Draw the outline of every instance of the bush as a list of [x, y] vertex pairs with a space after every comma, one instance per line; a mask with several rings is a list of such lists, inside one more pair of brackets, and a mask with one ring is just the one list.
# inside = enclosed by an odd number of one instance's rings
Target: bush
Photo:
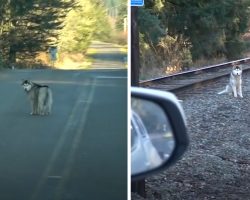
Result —
[[165, 63], [166, 70], [170, 67], [175, 67], [177, 71], [181, 71], [182, 69], [187, 68], [192, 64], [192, 56], [190, 50], [191, 46], [190, 43], [181, 36], [172, 37], [168, 35], [166, 35], [166, 36], [160, 39], [160, 41], [157, 46], [157, 52], [158, 54]]
[[191, 46], [190, 43], [181, 36], [177, 37], [172, 37], [168, 35], [161, 38], [156, 46], [146, 43], [144, 39], [144, 35], [140, 33], [140, 60], [142, 69], [141, 70], [141, 77], [148, 77], [152, 78], [155, 76], [162, 76], [162, 75], [180, 71], [189, 69], [189, 67], [193, 64], [192, 60], [192, 56], [190, 50]]

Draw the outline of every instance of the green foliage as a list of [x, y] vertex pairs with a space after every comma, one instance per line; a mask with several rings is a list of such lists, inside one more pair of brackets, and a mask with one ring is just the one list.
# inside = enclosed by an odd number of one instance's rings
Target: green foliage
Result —
[[88, 0], [80, 0], [77, 7], [69, 12], [64, 23], [64, 28], [60, 32], [59, 42], [59, 46], [61, 51], [74, 52], [80, 52], [84, 53], [93, 39], [103, 39], [109, 37], [110, 30], [110, 26], [105, 8], [102, 2], [98, 1]]
[[104, 3], [107, 8], [115, 7], [119, 5], [125, 1], [123, 0], [103, 0]]
[[190, 51], [191, 45], [182, 35], [169, 35], [167, 31], [168, 27], [164, 23], [164, 2], [160, 0], [154, 1], [148, 1], [145, 8], [139, 9], [139, 15], [138, 20], [140, 35], [140, 53], [142, 66], [145, 66], [150, 68], [153, 66], [158, 66], [158, 68], [163, 68], [162, 71], [163, 71], [169, 67], [174, 67], [173, 66], [179, 70], [185, 67], [188, 67], [192, 62], [192, 56]]
[[2, 56], [0, 54], [0, 69], [3, 68], [4, 68], [4, 64]]
[[[170, 34], [182, 34], [187, 38], [189, 38], [192, 44], [192, 54], [195, 60], [201, 57], [210, 58], [223, 55], [230, 59], [240, 57], [242, 46], [240, 39], [241, 34], [245, 32], [249, 21], [249, 9], [250, 1], [248, 0], [237, 1], [231, 0], [215, 1], [217, 0], [208, 1], [188, 0], [190, 1], [182, 0], [178, 0], [174, 2], [168, 1], [165, 5], [166, 15], [167, 17], [166, 24], [169, 28]], [[230, 47], [233, 42], [237, 50], [235, 51]]]
[[[208, 1], [192, 0], [155, 0], [157, 1], [150, 0], [145, 2], [145, 6], [140, 9], [139, 17], [138, 21], [140, 33], [142, 34], [142, 42], [145, 44], [140, 46], [148, 46], [156, 57], [160, 58], [165, 67], [165, 63], [172, 63], [173, 53], [179, 59], [179, 63], [183, 66], [190, 65], [192, 60], [196, 60], [202, 58], [213, 59], [211, 58], [226, 57], [229, 59], [235, 59], [240, 58], [244, 49], [244, 45], [241, 39], [242, 34], [245, 33], [248, 27], [250, 14], [250, 0], [243, 0], [239, 1], [231, 0], [223, 0], [219, 1], [215, 0]], [[177, 38], [182, 38], [183, 42], [177, 41], [175, 42], [172, 40]], [[141, 57], [147, 59], [148, 56]]]
[[0, 4], [0, 53], [2, 56], [2, 61], [9, 64], [14, 63], [19, 60], [30, 59], [34, 59], [38, 53], [47, 51], [50, 46], [59, 46], [61, 50], [69, 52], [84, 52], [92, 40], [101, 40], [109, 37], [110, 33], [110, 25], [106, 9], [102, 0], [30, 0], [18, 0], [14, 1], [10, 0], [2, 0]]
[[155, 45], [157, 44], [160, 38], [161, 37], [165, 35], [165, 32], [163, 28], [160, 20], [158, 16], [154, 13], [152, 9], [139, 9], [138, 20], [139, 32], [143, 34], [145, 37], [145, 41], [146, 39], [147, 43], [151, 43]]
[[34, 58], [37, 52], [46, 50], [50, 44], [51, 38], [57, 38], [58, 36], [56, 30], [62, 29], [61, 25], [67, 11], [70, 8], [74, 5], [74, 1], [68, 0], [69, 1], [63, 0], [23, 0], [9, 1], [1, 1], [0, 6], [1, 13], [0, 16], [1, 29], [0, 30], [0, 47], [1, 45], [0, 53], [3, 57], [3, 61], [9, 63], [15, 63], [17, 59], [21, 60], [29, 58]]
[[122, 3], [118, 6], [118, 15], [116, 23], [116, 29], [119, 31], [123, 31], [124, 27], [124, 19], [127, 19], [127, 6], [126, 2]]
[[157, 53], [161, 58], [161, 60], [164, 60], [169, 62], [164, 64], [168, 67], [169, 65], [170, 67], [174, 66], [178, 69], [181, 69], [190, 66], [192, 63], [192, 56], [190, 50], [190, 45], [188, 41], [182, 38], [184, 37], [180, 36], [172, 37], [168, 35], [165, 37], [161, 38], [161, 39], [157, 46]]

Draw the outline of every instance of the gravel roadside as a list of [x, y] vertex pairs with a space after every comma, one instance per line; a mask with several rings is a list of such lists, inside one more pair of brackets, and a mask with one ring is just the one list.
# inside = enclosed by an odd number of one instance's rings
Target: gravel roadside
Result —
[[[244, 72], [243, 77], [243, 99], [227, 95], [218, 95], [217, 92], [222, 91], [230, 78], [222, 78], [208, 85], [193, 89], [184, 91], [176, 94], [179, 98], [183, 100], [183, 106], [187, 116], [188, 126], [188, 133], [190, 137], [190, 145], [188, 150], [182, 159], [178, 163], [167, 170], [146, 179], [147, 200], [166, 200], [170, 199], [193, 200], [206, 200], [210, 199], [229, 200], [250, 200], [250, 106], [250, 72]], [[144, 199], [135, 194], [132, 194], [132, 200], [140, 200]]]

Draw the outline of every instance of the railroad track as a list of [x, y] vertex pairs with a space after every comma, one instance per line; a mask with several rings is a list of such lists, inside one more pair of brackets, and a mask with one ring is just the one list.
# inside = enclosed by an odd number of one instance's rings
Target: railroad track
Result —
[[214, 81], [214, 80], [224, 76], [228, 76], [231, 72], [232, 65], [236, 63], [238, 64], [242, 64], [243, 66], [243, 71], [248, 70], [250, 69], [250, 58], [245, 58], [243, 59], [237, 60], [219, 64], [215, 65], [207, 66], [202, 68], [196, 69], [165, 76], [163, 77], [152, 79], [140, 82], [140, 86], [154, 89], [158, 89], [168, 91], [177, 91], [184, 88], [197, 85], [198, 84], [206, 83], [210, 81]]

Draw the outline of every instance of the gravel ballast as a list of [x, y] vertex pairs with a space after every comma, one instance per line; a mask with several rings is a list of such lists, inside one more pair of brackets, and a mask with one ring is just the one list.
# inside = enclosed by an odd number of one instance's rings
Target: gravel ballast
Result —
[[219, 95], [217, 93], [224, 89], [229, 80], [229, 77], [225, 77], [207, 85], [190, 89], [176, 93], [179, 99], [183, 100], [182, 104], [186, 114], [188, 123], [188, 132], [190, 140], [190, 144], [188, 150], [180, 161], [170, 168], [146, 179], [146, 188], [147, 198], [142, 198], [135, 194], [132, 194], [132, 200], [165, 200], [169, 199], [192, 200], [206, 200], [210, 199], [229, 200], [250, 200], [250, 71], [243, 73], [243, 94], [244, 98], [235, 98], [227, 94]]

